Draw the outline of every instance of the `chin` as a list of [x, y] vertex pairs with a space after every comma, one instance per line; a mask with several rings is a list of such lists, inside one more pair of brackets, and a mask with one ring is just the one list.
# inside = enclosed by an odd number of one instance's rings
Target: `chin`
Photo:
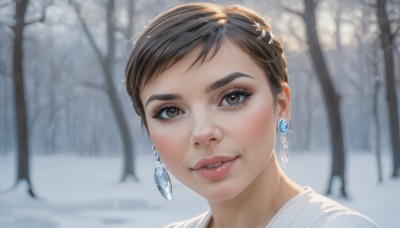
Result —
[[203, 196], [210, 204], [216, 204], [223, 203], [229, 201], [233, 199], [239, 195], [241, 191], [237, 187], [228, 184], [224, 184], [220, 183], [222, 184], [217, 184], [213, 186], [210, 186], [206, 189], [203, 188], [201, 192], [198, 193]]

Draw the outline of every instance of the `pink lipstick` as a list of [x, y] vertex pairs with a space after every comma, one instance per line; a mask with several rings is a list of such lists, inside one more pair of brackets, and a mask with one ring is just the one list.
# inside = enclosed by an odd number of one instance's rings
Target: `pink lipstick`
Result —
[[192, 169], [205, 179], [212, 180], [220, 178], [224, 176], [230, 169], [237, 157], [217, 156], [213, 156], [215, 157], [207, 158], [203, 159], [196, 163], [194, 167]]

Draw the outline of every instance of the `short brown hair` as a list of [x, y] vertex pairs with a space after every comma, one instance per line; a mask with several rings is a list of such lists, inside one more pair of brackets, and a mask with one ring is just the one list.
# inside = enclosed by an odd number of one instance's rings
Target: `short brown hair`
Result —
[[[248, 8], [238, 5], [231, 5], [223, 6], [210, 3], [189, 3], [179, 5], [164, 12], [153, 20], [149, 24], [136, 40], [128, 60], [125, 73], [126, 89], [132, 100], [135, 111], [142, 119], [142, 123], [147, 127], [143, 105], [140, 98], [141, 89], [151, 80], [183, 58], [195, 48], [202, 45], [202, 50], [193, 64], [199, 61], [204, 62], [209, 56], [212, 58], [217, 53], [223, 42], [223, 38], [227, 38], [237, 45], [246, 53], [255, 60], [265, 73], [274, 95], [280, 93], [284, 84], [288, 79], [287, 63], [281, 43], [275, 38], [271, 36], [271, 27], [259, 14]], [[265, 31], [265, 36], [258, 31], [256, 24]]]

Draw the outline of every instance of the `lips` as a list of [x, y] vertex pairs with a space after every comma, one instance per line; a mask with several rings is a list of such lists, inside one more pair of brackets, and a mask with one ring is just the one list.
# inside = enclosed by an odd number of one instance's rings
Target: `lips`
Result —
[[206, 179], [216, 179], [220, 178], [229, 171], [231, 167], [237, 158], [238, 157], [220, 156], [213, 156], [215, 157], [207, 158], [203, 159], [196, 163], [194, 167], [191, 169], [193, 170], [201, 176]]
[[209, 166], [209, 167], [219, 165], [217, 164], [222, 163], [236, 159], [236, 157], [222, 156], [216, 156], [209, 158], [205, 158], [197, 162], [192, 169], [195, 170]]

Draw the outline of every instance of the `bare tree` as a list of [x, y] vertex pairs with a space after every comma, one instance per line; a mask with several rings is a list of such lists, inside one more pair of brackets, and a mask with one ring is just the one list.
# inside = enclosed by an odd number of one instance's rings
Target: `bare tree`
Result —
[[[10, 50], [8, 48], [9, 44], [4, 41], [3, 31], [6, 30], [2, 28], [1, 21], [0, 23], [0, 38], [1, 42], [0, 47], [0, 127], [0, 154], [4, 153], [5, 154], [9, 149], [11, 145], [10, 135], [11, 131], [12, 133], [9, 121], [9, 114], [8, 110], [11, 108], [10, 105], [10, 85], [12, 79], [10, 70], [6, 66], [5, 59], [8, 59], [8, 54]], [[6, 64], [9, 65], [9, 63]]]
[[[373, 108], [372, 113], [373, 111], [373, 118], [376, 131], [375, 130], [376, 139], [375, 152], [377, 165], [378, 179], [378, 183], [382, 183], [383, 181], [381, 151], [381, 140], [380, 136], [381, 130], [379, 122], [378, 113], [379, 110], [378, 105], [378, 96], [380, 88], [382, 84], [382, 81], [379, 74], [379, 65], [376, 59], [377, 58], [371, 58], [370, 61], [371, 62], [370, 66], [372, 73], [373, 71], [372, 75], [374, 78]], [[373, 51], [376, 52], [378, 51], [376, 45], [372, 45]]]
[[13, 67], [12, 73], [14, 81], [14, 90], [16, 114], [17, 118], [16, 118], [18, 141], [17, 147], [18, 147], [17, 159], [18, 163], [17, 177], [15, 185], [17, 185], [22, 182], [26, 182], [28, 189], [27, 188], [28, 193], [32, 198], [36, 197], [32, 187], [29, 169], [29, 151], [28, 138], [27, 119], [25, 99], [25, 93], [23, 75], [23, 54], [24, 54], [22, 46], [23, 42], [23, 34], [25, 26], [25, 18], [28, 1], [26, 0], [17, 0], [16, 3], [15, 24], [12, 28], [14, 33], [13, 58]]
[[395, 75], [394, 64], [394, 39], [400, 28], [400, 26], [394, 31], [392, 31], [391, 26], [391, 22], [388, 17], [387, 6], [386, 0], [377, 0], [375, 7], [376, 7], [377, 18], [380, 29], [380, 35], [381, 47], [384, 55], [386, 84], [386, 96], [389, 112], [390, 124], [391, 138], [392, 150], [393, 164], [392, 177], [399, 177], [400, 165], [400, 137], [399, 124], [398, 107], [396, 89]]
[[12, 28], [14, 33], [13, 56], [12, 73], [14, 81], [14, 89], [16, 116], [17, 131], [18, 137], [18, 151], [17, 156], [18, 166], [16, 184], [17, 185], [22, 182], [26, 182], [28, 186], [28, 192], [31, 197], [35, 197], [30, 178], [29, 167], [29, 153], [28, 138], [27, 119], [25, 99], [25, 93], [23, 75], [23, 50], [22, 46], [23, 42], [23, 34], [25, 26], [25, 18], [28, 1], [26, 0], [16, 0], [15, 24]]
[[343, 140], [343, 134], [341, 117], [340, 112], [340, 97], [335, 88], [323, 54], [321, 48], [317, 28], [316, 16], [315, 12], [318, 4], [318, 0], [304, 0], [304, 12], [299, 12], [289, 8], [284, 7], [289, 11], [298, 15], [303, 19], [306, 27], [306, 31], [307, 41], [309, 49], [309, 53], [323, 91], [329, 121], [330, 133], [332, 148], [332, 155], [331, 172], [326, 193], [331, 195], [333, 181], [335, 177], [339, 178], [341, 182], [340, 192], [342, 197], [347, 197], [345, 175], [345, 152]]
[[[369, 7], [362, 6], [362, 12], [361, 16], [357, 19], [359, 22], [359, 26], [355, 27], [355, 36], [357, 40], [358, 46], [359, 63], [358, 66], [359, 70], [358, 74], [361, 76], [370, 75], [372, 76], [373, 85], [372, 90], [372, 108], [371, 106], [372, 114], [372, 125], [375, 130], [373, 132], [373, 136], [375, 139], [375, 154], [377, 167], [378, 183], [383, 183], [382, 159], [381, 144], [382, 146], [381, 137], [382, 133], [381, 129], [381, 125], [379, 121], [379, 103], [378, 99], [381, 87], [382, 87], [382, 79], [379, 70], [381, 64], [383, 60], [381, 57], [376, 57], [379, 52], [378, 38], [374, 36], [371, 40], [367, 39], [368, 30], [369, 30], [371, 22], [371, 12]], [[372, 89], [368, 89], [369, 91]]]
[[14, 84], [14, 93], [15, 105], [17, 132], [17, 174], [15, 187], [23, 182], [27, 182], [27, 191], [30, 196], [34, 198], [37, 197], [33, 190], [30, 175], [30, 163], [29, 142], [28, 137], [29, 137], [27, 121], [26, 103], [25, 96], [23, 61], [24, 59], [23, 43], [24, 37], [24, 30], [26, 26], [38, 22], [43, 22], [45, 19], [45, 11], [47, 7], [52, 1], [47, 1], [42, 8], [42, 13], [40, 17], [25, 23], [25, 17], [29, 0], [17, 0], [15, 3], [15, 24], [11, 27], [14, 33], [12, 69], [12, 73]]
[[121, 181], [125, 181], [131, 175], [137, 182], [138, 180], [134, 170], [134, 157], [131, 134], [128, 127], [128, 123], [124, 115], [121, 102], [118, 97], [116, 88], [114, 84], [113, 75], [113, 66], [115, 58], [115, 34], [116, 28], [114, 20], [114, 0], [108, 0], [106, 7], [106, 34], [107, 50], [105, 55], [103, 55], [99, 47], [96, 43], [92, 34], [80, 13], [80, 7], [74, 0], [69, 0], [77, 14], [80, 23], [91, 45], [95, 51], [98, 60], [102, 68], [105, 81], [104, 87], [112, 109], [119, 130], [123, 145], [124, 157], [124, 166]]

